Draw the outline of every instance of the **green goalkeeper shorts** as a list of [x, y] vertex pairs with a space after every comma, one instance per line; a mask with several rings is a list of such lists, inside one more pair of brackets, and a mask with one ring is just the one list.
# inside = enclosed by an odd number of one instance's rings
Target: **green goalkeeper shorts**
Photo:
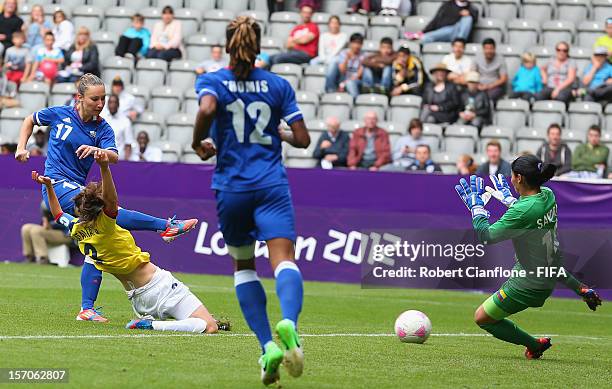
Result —
[[482, 304], [484, 309], [488, 316], [496, 320], [500, 320], [506, 317], [531, 307], [539, 307], [543, 305], [545, 301], [551, 294], [553, 290], [522, 290], [516, 289], [506, 283], [504, 283], [500, 289], [494, 293]]

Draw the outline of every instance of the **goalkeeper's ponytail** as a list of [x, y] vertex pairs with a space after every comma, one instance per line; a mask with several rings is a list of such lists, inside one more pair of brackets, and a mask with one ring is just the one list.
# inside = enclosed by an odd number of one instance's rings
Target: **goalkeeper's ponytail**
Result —
[[557, 169], [556, 165], [542, 162], [540, 159], [533, 155], [523, 155], [512, 162], [512, 170], [515, 174], [519, 174], [524, 177], [528, 186], [534, 188], [538, 188], [553, 177]]

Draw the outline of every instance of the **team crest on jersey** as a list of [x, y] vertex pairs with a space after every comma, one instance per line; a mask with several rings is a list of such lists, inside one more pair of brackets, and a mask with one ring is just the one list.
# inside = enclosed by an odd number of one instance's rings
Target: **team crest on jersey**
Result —
[[65, 118], [63, 119], [62, 120], [62, 121], [67, 123], [71, 123], [71, 122], [70, 118]]
[[89, 131], [89, 133], [90, 137], [95, 138], [96, 136], [96, 131]]

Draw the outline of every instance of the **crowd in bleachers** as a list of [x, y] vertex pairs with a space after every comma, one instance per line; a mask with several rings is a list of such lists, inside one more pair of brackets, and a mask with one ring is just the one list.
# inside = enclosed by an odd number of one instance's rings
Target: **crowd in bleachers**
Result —
[[[198, 108], [192, 85], [198, 74], [215, 71], [229, 64], [223, 48], [226, 23], [238, 14], [251, 15], [263, 26], [262, 48], [256, 64], [283, 76], [292, 85], [314, 140], [308, 150], [284, 149], [288, 167], [342, 167], [402, 171], [449, 172], [502, 171], [513, 156], [525, 152], [537, 153], [543, 159], [558, 161], [563, 174], [585, 177], [606, 177], [609, 154], [606, 146], [612, 139], [612, 73], [612, 5], [603, 0], [481, 0], [477, 1], [341, 0], [129, 0], [42, 0], [37, 3], [4, 0], [0, 17], [0, 39], [3, 62], [0, 84], [0, 140], [4, 151], [11, 150], [24, 116], [45, 106], [74, 102], [75, 82], [82, 73], [99, 74], [110, 87], [109, 99], [102, 116], [113, 124], [123, 160], [201, 162], [190, 148], [193, 121]], [[44, 133], [38, 131], [29, 144], [32, 154], [45, 153]]]

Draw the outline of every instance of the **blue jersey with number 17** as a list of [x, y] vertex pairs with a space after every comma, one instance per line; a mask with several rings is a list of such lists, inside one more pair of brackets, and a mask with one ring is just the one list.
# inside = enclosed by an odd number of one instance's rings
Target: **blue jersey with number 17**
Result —
[[42, 126], [49, 126], [49, 139], [47, 157], [45, 164], [45, 175], [56, 180], [67, 180], [83, 185], [94, 160], [93, 155], [80, 160], [75, 151], [82, 145], [88, 145], [117, 152], [114, 131], [106, 121], [100, 117], [96, 117], [87, 123], [83, 122], [75, 106], [53, 106], [33, 113], [32, 117], [35, 125]]
[[212, 182], [212, 189], [234, 192], [250, 191], [276, 185], [288, 183], [285, 169], [282, 163], [282, 154], [281, 141], [278, 129], [281, 119], [289, 124], [303, 119], [302, 114], [297, 105], [293, 89], [286, 80], [263, 69], [253, 69], [246, 80], [237, 80], [230, 69], [225, 68], [217, 71], [200, 75], [196, 81], [195, 88], [199, 99], [206, 95], [213, 95], [217, 100], [216, 118], [210, 134], [217, 147], [217, 163]]

